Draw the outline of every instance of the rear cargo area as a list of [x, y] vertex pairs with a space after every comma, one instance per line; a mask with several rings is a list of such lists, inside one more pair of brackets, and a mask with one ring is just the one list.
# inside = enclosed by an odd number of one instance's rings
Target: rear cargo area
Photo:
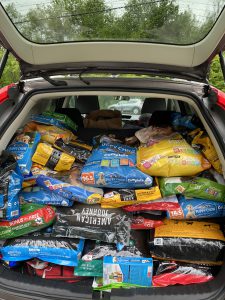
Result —
[[223, 172], [225, 163], [218, 142], [200, 110], [191, 99], [183, 96], [130, 94], [126, 95], [105, 93], [78, 95], [66, 93], [49, 95], [35, 95], [29, 99], [7, 129], [1, 139], [0, 176], [0, 235], [1, 249], [0, 280], [1, 298], [7, 292], [12, 298], [20, 293], [21, 299], [111, 299], [133, 298], [140, 299], [205, 299], [212, 296], [217, 300], [223, 288], [224, 268], [224, 252], [225, 182]]

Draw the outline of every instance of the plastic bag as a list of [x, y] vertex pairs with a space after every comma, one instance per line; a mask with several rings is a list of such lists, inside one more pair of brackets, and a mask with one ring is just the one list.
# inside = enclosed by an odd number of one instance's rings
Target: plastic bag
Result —
[[177, 133], [174, 133], [169, 136], [164, 137], [151, 146], [147, 147], [139, 147], [137, 154], [137, 166], [141, 171], [146, 173], [152, 176], [163, 176], [167, 177], [176, 176], [192, 176], [197, 174], [211, 167], [210, 163], [199, 153], [195, 150], [183, 139], [181, 135]]
[[62, 206], [72, 206], [74, 202], [70, 200], [59, 195], [46, 190], [38, 186], [34, 186], [36, 187], [29, 187], [22, 190], [19, 194], [19, 198], [21, 203], [25, 202], [32, 203], [47, 205]]
[[168, 217], [172, 219], [194, 219], [207, 218], [211, 218], [224, 217], [225, 215], [225, 202], [217, 202], [196, 198], [187, 198], [187, 199], [183, 196], [179, 196], [179, 200], [180, 208], [175, 210], [168, 211]]
[[36, 204], [32, 204], [28, 203], [30, 204], [25, 204], [21, 205], [21, 215], [18, 219], [11, 221], [4, 221], [0, 222], [0, 239], [7, 239], [16, 237], [30, 233], [41, 229], [50, 226], [54, 222], [55, 218], [55, 209], [49, 206], [44, 206]]
[[76, 204], [71, 208], [57, 208], [57, 220], [54, 226], [53, 231], [53, 235], [57, 237], [82, 238], [86, 239], [90, 239], [102, 241], [110, 243], [122, 243], [125, 245], [129, 245], [130, 235], [130, 226], [131, 220], [128, 214], [124, 212], [119, 208], [115, 209], [103, 209], [98, 205], [89, 206], [80, 204]]
[[59, 174], [47, 176], [41, 175], [36, 179], [37, 184], [45, 189], [50, 191], [58, 195], [73, 201], [78, 201], [76, 202], [91, 204], [100, 203], [103, 193], [103, 189], [95, 188], [83, 185], [79, 180], [79, 176], [80, 172], [79, 168], [74, 168], [69, 172], [60, 172]]
[[16, 137], [12, 144], [11, 144], [7, 147], [7, 151], [8, 151], [13, 154], [18, 163], [19, 166], [22, 174], [24, 175], [28, 175], [30, 171], [32, 165], [32, 161], [31, 159], [41, 138], [41, 135], [37, 132], [24, 132]]
[[176, 194], [182, 194], [188, 197], [194, 197], [211, 200], [216, 201], [225, 201], [225, 185], [222, 185], [214, 181], [210, 180], [206, 178], [198, 177], [173, 177], [169, 178], [158, 178], [159, 183], [161, 192], [164, 197]]
[[166, 136], [168, 136], [172, 134], [172, 129], [170, 126], [166, 127], [160, 127], [150, 126], [150, 127], [139, 129], [141, 130], [136, 131], [135, 135], [138, 140], [143, 144], [150, 145], [155, 142], [156, 139], [160, 139]]
[[83, 163], [85, 163], [91, 154], [90, 150], [84, 149], [71, 143], [65, 144], [62, 139], [57, 139], [54, 145], [55, 149], [56, 148], [74, 157], [75, 157], [76, 161]]
[[173, 261], [163, 261], [165, 262], [160, 262], [155, 275], [154, 275], [152, 280], [153, 286], [158, 287], [164, 287], [172, 285], [178, 285], [176, 284], [184, 285], [200, 283], [207, 282], [214, 279], [212, 267], [190, 264], [180, 263]]
[[108, 208], [119, 207], [136, 204], [143, 203], [162, 198], [160, 191], [158, 186], [157, 186], [147, 189], [132, 190], [126, 189], [121, 189], [112, 191], [104, 194], [104, 196], [101, 201], [101, 207], [104, 208]]
[[191, 136], [192, 142], [193, 143], [191, 143], [193, 147], [201, 150], [202, 152], [212, 165], [219, 174], [222, 174], [222, 166], [217, 154], [216, 150], [213, 145], [208, 135], [203, 131], [199, 128], [189, 133], [190, 138]]
[[35, 122], [29, 122], [24, 128], [23, 132], [29, 132], [38, 131], [41, 135], [41, 140], [53, 145], [57, 139], [62, 138], [66, 143], [73, 139], [76, 139], [76, 136], [70, 131], [66, 129], [62, 129], [52, 125], [47, 125], [39, 124]]
[[76, 131], [78, 126], [67, 116], [64, 114], [48, 111], [44, 112], [43, 113], [44, 116], [48, 116], [52, 117], [56, 119], [62, 123], [69, 129], [71, 129], [75, 131]]
[[4, 151], [0, 158], [0, 219], [11, 220], [20, 217], [20, 208], [18, 194], [21, 188], [23, 179], [19, 169], [13, 155], [9, 154], [8, 152]]
[[79, 258], [83, 249], [84, 244], [84, 240], [79, 240], [75, 239], [71, 240], [67, 239], [52, 238], [47, 238], [45, 237], [39, 238], [31, 236], [7, 241], [1, 250], [2, 254], [4, 260], [11, 261], [21, 261], [36, 258], [49, 262], [61, 265], [68, 266], [77, 266]]
[[146, 188], [151, 186], [153, 181], [151, 177], [143, 173], [135, 167], [136, 163], [136, 149], [131, 147], [120, 144], [112, 143], [113, 144], [103, 143], [97, 149], [93, 150], [92, 154], [87, 161], [82, 171], [81, 177], [83, 184], [90, 185], [99, 187], [118, 188]]
[[150, 242], [150, 251], [153, 257], [157, 259], [166, 259], [173, 260], [196, 263], [197, 264], [202, 264], [217, 265], [222, 264], [225, 243], [225, 239], [219, 225], [214, 223], [193, 221], [164, 220], [164, 225], [156, 228], [153, 242]]
[[168, 197], [146, 203], [137, 204], [135, 205], [131, 205], [123, 207], [123, 210], [130, 212], [140, 211], [157, 210], [161, 211], [159, 210], [165, 211], [174, 210], [180, 208], [180, 206], [178, 200], [176, 196], [170, 196]]
[[76, 159], [72, 156], [55, 149], [49, 145], [44, 143], [39, 143], [35, 152], [32, 158], [32, 161], [39, 164], [47, 167], [56, 171], [63, 171], [70, 170], [75, 160]]

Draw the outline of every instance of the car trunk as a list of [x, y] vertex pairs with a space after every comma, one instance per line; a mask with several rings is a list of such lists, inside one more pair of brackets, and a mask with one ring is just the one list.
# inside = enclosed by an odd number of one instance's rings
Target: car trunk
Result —
[[[42, 279], [18, 273], [0, 266], [0, 297], [4, 299], [9, 296], [12, 299], [104, 299], [126, 299], [130, 298], [137, 299], [165, 299], [167, 300], [172, 299], [176, 300], [187, 299], [223, 299], [224, 295], [224, 290], [225, 262], [215, 279], [206, 283], [188, 285], [186, 286], [173, 286], [162, 288], [146, 288], [122, 289], [113, 289], [111, 293], [106, 292], [92, 291], [92, 285], [93, 279], [86, 279], [73, 284], [58, 281]], [[0, 146], [0, 151], [4, 150], [12, 138], [17, 129], [21, 127], [27, 123], [31, 114], [39, 114], [46, 110], [60, 98], [67, 96], [82, 94], [107, 95], [119, 96], [124, 95], [135, 96], [154, 97], [155, 101], [159, 98], [167, 98], [177, 100], [194, 110], [204, 125], [206, 130], [214, 144], [223, 166], [225, 165], [222, 146], [219, 136], [215, 132], [204, 108], [198, 105], [200, 101], [196, 94], [189, 95], [179, 86], [180, 92], [167, 88], [167, 92], [161, 92], [155, 88], [150, 91], [141, 89], [134, 91], [119, 88], [110, 88], [102, 90], [99, 89], [75, 91], [56, 90], [52, 89], [52, 91], [43, 89], [28, 93], [16, 106], [9, 119], [9, 122], [4, 123]], [[110, 131], [83, 128], [77, 131], [79, 136], [83, 139], [87, 141], [97, 134], [114, 133], [118, 136], [132, 136], [135, 130], [131, 129], [109, 130]], [[27, 82], [28, 86], [34, 84]], [[187, 88], [191, 90], [189, 83]], [[201, 86], [196, 88], [202, 90]]]

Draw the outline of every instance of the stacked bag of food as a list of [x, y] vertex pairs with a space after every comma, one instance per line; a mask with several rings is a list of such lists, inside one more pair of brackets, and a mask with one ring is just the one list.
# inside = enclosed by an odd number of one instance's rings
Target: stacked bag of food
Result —
[[[4, 266], [11, 269], [16, 269], [31, 276], [37, 276], [47, 279], [63, 280], [73, 283], [93, 276], [93, 288], [99, 290], [108, 290], [115, 288], [163, 286], [204, 282], [213, 279], [222, 262], [225, 240], [218, 221], [225, 215], [225, 185], [222, 175], [222, 168], [215, 149], [206, 133], [196, 127], [191, 116], [183, 116], [177, 113], [171, 113], [171, 123], [163, 127], [154, 125], [137, 131], [134, 136], [121, 139], [112, 135], [94, 137], [92, 143], [88, 144], [79, 139], [76, 133], [76, 125], [66, 116], [50, 112], [39, 115], [32, 115], [30, 121], [17, 134], [0, 158], [1, 193], [0, 202], [0, 238], [3, 242], [1, 249], [1, 258]], [[207, 218], [203, 223], [202, 218]]]

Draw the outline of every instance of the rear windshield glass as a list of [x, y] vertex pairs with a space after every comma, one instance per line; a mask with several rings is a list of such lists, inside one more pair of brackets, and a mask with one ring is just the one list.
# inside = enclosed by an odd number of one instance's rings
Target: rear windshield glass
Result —
[[205, 37], [212, 28], [224, 6], [224, 1], [218, 0], [148, 0], [54, 0], [49, 0], [45, 1], [41, 0], [18, 0], [14, 1], [8, 0], [3, 0], [1, 2], [12, 21], [21, 34], [29, 40], [38, 43], [52, 43], [78, 41], [100, 41], [104, 40], [113, 41], [135, 41], [177, 44], [183, 45], [196, 43]]

